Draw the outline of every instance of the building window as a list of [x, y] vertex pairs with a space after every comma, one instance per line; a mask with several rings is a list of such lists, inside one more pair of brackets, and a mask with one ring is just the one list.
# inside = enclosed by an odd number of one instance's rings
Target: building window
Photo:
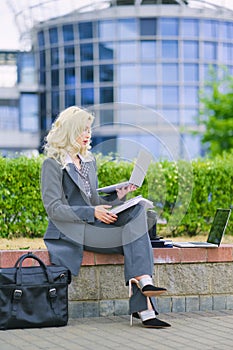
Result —
[[50, 28], [49, 31], [49, 36], [50, 44], [57, 44], [58, 42], [58, 33], [57, 28]]
[[85, 39], [89, 39], [93, 38], [93, 26], [91, 22], [82, 22], [78, 24], [79, 30], [79, 36], [80, 40]]
[[138, 101], [137, 88], [135, 87], [131, 87], [123, 86], [125, 87], [120, 87], [118, 90], [118, 99], [121, 103], [123, 101], [129, 103], [137, 103]]
[[66, 90], [65, 93], [65, 108], [66, 108], [70, 106], [75, 105], [75, 89], [68, 89], [70, 90]]
[[34, 94], [23, 93], [22, 95], [21, 93], [20, 106], [20, 126], [22, 131], [37, 132], [38, 130], [39, 123], [38, 116], [38, 96]]
[[54, 90], [52, 92], [51, 106], [52, 104], [52, 122], [54, 122], [55, 118], [56, 118], [60, 111], [59, 103], [60, 101], [60, 91]]
[[99, 59], [102, 60], [113, 60], [114, 56], [114, 48], [115, 48], [114, 44], [106, 42], [107, 43], [99, 43]]
[[198, 102], [198, 88], [196, 87], [184, 86], [183, 89], [184, 89], [183, 92], [184, 105], [196, 105]]
[[112, 103], [114, 101], [113, 98], [113, 87], [103, 87], [101, 88], [100, 89], [100, 103]]
[[118, 37], [125, 40], [128, 39], [133, 39], [136, 37], [137, 29], [136, 24], [136, 20], [134, 19], [119, 19], [117, 23], [117, 29]]
[[116, 38], [116, 22], [112, 20], [107, 20], [105, 21], [101, 21], [99, 22], [98, 31], [99, 37], [101, 40], [105, 40], [114, 39]]
[[82, 88], [81, 91], [81, 104], [82, 106], [93, 105], [94, 103], [94, 92], [93, 88]]
[[174, 104], [178, 104], [179, 102], [179, 98], [178, 87], [176, 86], [163, 86], [162, 88], [163, 104], [165, 105]]
[[198, 27], [199, 21], [195, 19], [181, 19], [181, 35], [183, 38], [190, 37], [198, 37]]
[[142, 64], [140, 67], [140, 82], [143, 84], [154, 84], [157, 79], [156, 72], [156, 66], [152, 64]]
[[163, 36], [178, 36], [178, 20], [173, 18], [163, 18], [159, 20], [159, 25], [160, 31], [159, 29], [159, 34]]
[[94, 77], [93, 70], [93, 66], [83, 66], [85, 67], [81, 67], [81, 83], [93, 83], [93, 75]]
[[65, 71], [65, 85], [68, 86], [75, 86], [76, 82], [75, 72], [75, 68], [66, 68]]
[[213, 20], [202, 20], [201, 23], [201, 35], [202, 37], [211, 38], [216, 38], [218, 31], [217, 22]]
[[140, 56], [141, 60], [155, 60], [156, 56], [156, 41], [154, 41], [150, 40], [146, 41], [145, 40], [140, 42], [141, 48], [140, 52]]
[[65, 64], [74, 63], [75, 61], [75, 50], [73, 45], [69, 45], [71, 46], [65, 46], [64, 49], [64, 60]]
[[199, 58], [199, 54], [198, 43], [197, 41], [183, 41], [183, 58], [189, 60], [194, 60]]
[[162, 64], [162, 78], [163, 82], [177, 82], [178, 80], [178, 64]]
[[46, 64], [45, 51], [43, 50], [39, 52], [41, 53], [39, 55], [40, 65], [40, 69], [44, 69], [46, 68]]
[[180, 114], [178, 109], [173, 109], [165, 108], [162, 110], [162, 114], [163, 116], [166, 120], [167, 121], [173, 124], [178, 125], [179, 123], [179, 114]]
[[63, 31], [63, 38], [64, 42], [71, 41], [73, 41], [74, 40], [73, 25], [71, 24], [67, 25], [65, 25], [62, 27]]
[[89, 43], [91, 44], [81, 44], [80, 47], [80, 58], [82, 62], [85, 61], [93, 61], [93, 44]]
[[184, 70], [184, 81], [187, 82], [197, 82], [199, 79], [198, 69], [198, 65], [196, 64], [184, 64], [183, 68]]
[[118, 83], [123, 85], [124, 84], [134, 84], [138, 82], [137, 71], [137, 67], [135, 64], [129, 65], [131, 64], [120, 64], [122, 65], [118, 65], [118, 69], [117, 73]]
[[162, 58], [165, 59], [177, 59], [178, 57], [178, 41], [165, 40], [163, 41], [162, 42]]
[[120, 42], [118, 45], [118, 60], [122, 62], [135, 61], [137, 60], [137, 53], [136, 46], [136, 42]]
[[206, 60], [216, 60], [217, 56], [217, 48], [216, 43], [208, 42], [204, 42], [203, 45], [203, 58]]
[[155, 36], [156, 34], [156, 19], [150, 18], [144, 18], [140, 19], [140, 35], [143, 36]]
[[41, 31], [38, 33], [38, 43], [40, 48], [44, 47], [45, 44], [44, 33], [45, 32]]
[[51, 66], [55, 66], [59, 64], [59, 53], [58, 48], [51, 48], [50, 53]]
[[102, 82], [108, 81], [112, 82], [113, 80], [113, 66], [112, 64], [109, 64], [105, 65], [100, 65], [99, 68], [99, 80]]
[[59, 86], [59, 70], [57, 69], [52, 69], [51, 72], [51, 84], [54, 88], [54, 86]]
[[154, 107], [156, 103], [156, 90], [155, 86], [151, 87], [152, 86], [142, 86], [141, 91], [141, 103], [146, 106], [152, 106]]

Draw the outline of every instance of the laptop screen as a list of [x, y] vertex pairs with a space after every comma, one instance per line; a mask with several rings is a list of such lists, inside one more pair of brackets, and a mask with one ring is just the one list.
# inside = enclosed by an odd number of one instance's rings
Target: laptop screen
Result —
[[219, 246], [220, 244], [224, 233], [230, 216], [231, 210], [229, 209], [217, 209], [216, 212], [209, 234], [207, 241], [209, 243], [217, 244]]

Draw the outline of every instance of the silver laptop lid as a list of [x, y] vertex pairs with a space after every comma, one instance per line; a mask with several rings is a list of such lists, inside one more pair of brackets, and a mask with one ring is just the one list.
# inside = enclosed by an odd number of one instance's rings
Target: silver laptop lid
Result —
[[150, 163], [153, 157], [152, 156], [149, 152], [147, 152], [144, 150], [140, 150], [138, 157], [133, 170], [131, 174], [131, 176], [129, 180], [129, 183], [135, 184], [137, 187], [141, 187], [145, 177]]
[[215, 215], [208, 237], [207, 242], [210, 243], [216, 244], [219, 246], [220, 244], [226, 228], [227, 226], [231, 211], [231, 209], [219, 209], [221, 208], [217, 209]]

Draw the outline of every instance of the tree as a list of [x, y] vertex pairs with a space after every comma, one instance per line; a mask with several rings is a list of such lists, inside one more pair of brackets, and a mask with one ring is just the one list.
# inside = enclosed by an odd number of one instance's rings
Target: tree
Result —
[[199, 125], [204, 125], [205, 129], [202, 135], [202, 143], [207, 144], [207, 148], [211, 156], [221, 154], [225, 151], [227, 152], [233, 149], [233, 76], [229, 75], [223, 68], [223, 77], [219, 80], [216, 72], [211, 71], [212, 80], [206, 84], [207, 92], [201, 91], [200, 99], [202, 106], [199, 113], [198, 121]]

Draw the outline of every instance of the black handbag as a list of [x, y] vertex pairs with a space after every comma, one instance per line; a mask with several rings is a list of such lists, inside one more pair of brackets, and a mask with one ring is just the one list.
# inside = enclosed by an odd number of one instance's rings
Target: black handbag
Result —
[[[71, 282], [71, 272], [65, 267], [56, 265], [46, 266], [42, 260], [32, 253], [28, 253], [23, 255], [18, 259], [13, 268], [0, 268], [0, 329], [27, 328], [39, 327], [64, 326], [68, 323], [68, 286]], [[35, 259], [39, 264], [39, 266], [22, 267], [24, 259]]]

